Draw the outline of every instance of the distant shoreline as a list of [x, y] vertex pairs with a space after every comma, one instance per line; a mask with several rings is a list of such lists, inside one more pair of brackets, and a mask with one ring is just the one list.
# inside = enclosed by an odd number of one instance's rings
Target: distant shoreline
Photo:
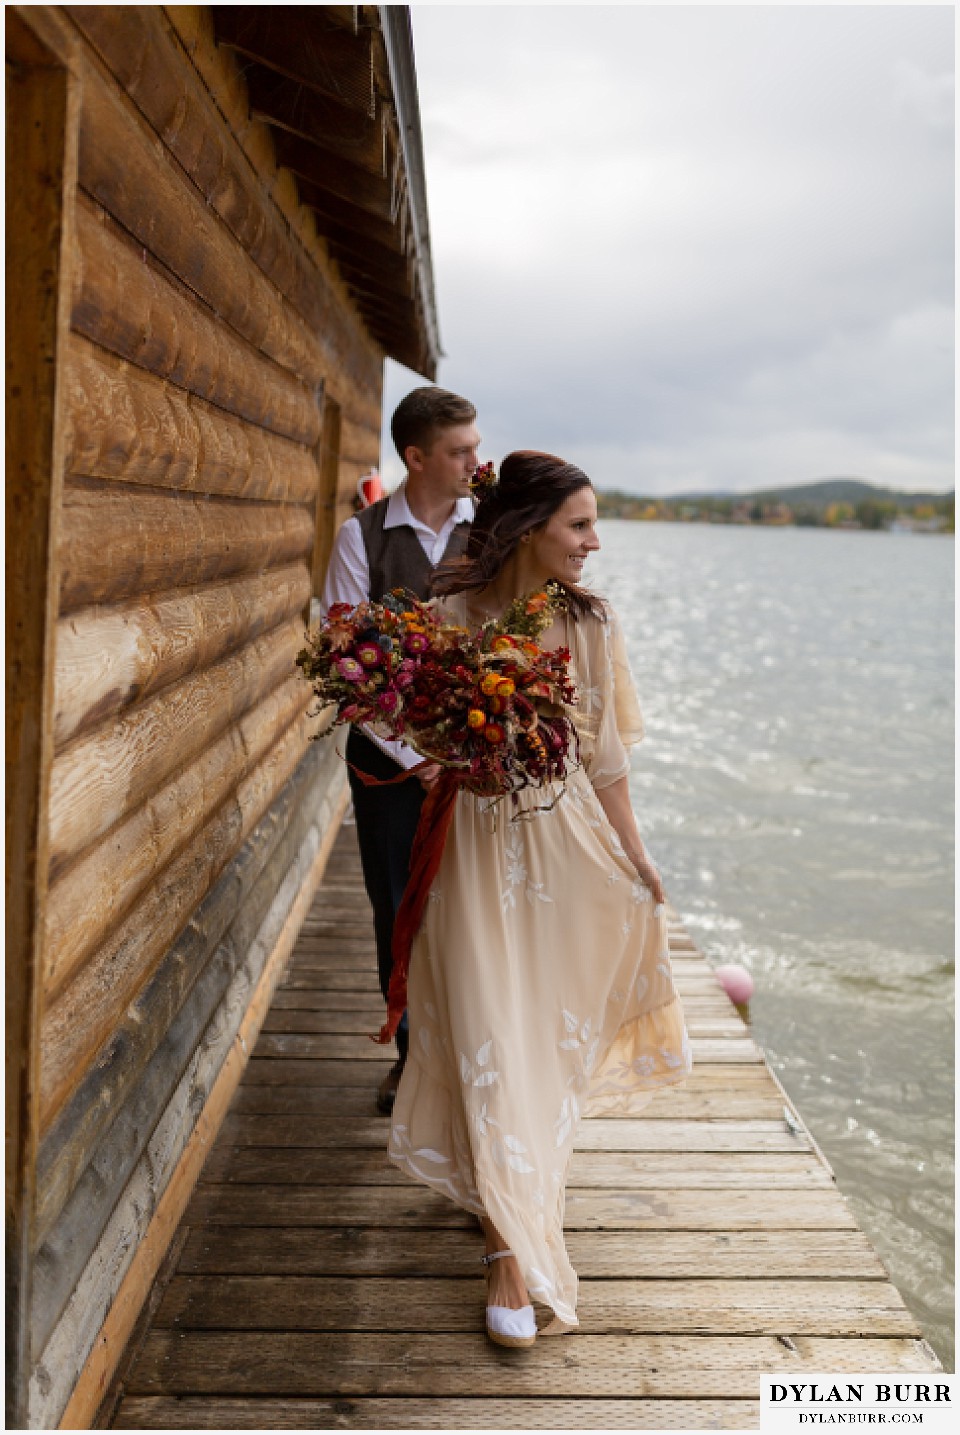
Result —
[[889, 533], [903, 535], [938, 536], [955, 537], [954, 526], [934, 528], [895, 523], [888, 526], [869, 527], [859, 523], [834, 524], [794, 522], [782, 522], [713, 520], [704, 517], [692, 518], [666, 518], [648, 519], [600, 511], [599, 520], [615, 519], [619, 521], [656, 525], [689, 526], [746, 529], [798, 529], [855, 533]]
[[747, 527], [794, 527], [833, 528], [845, 531], [884, 531], [952, 534], [955, 526], [955, 493], [908, 493], [874, 487], [861, 481], [839, 479], [777, 490], [726, 494], [681, 494], [658, 497], [609, 490], [597, 492], [599, 516], [646, 522], [696, 522], [712, 525]]

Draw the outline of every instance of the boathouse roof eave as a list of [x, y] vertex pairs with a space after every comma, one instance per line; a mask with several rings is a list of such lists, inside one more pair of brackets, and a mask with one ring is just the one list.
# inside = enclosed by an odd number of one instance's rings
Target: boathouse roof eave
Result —
[[404, 6], [250, 6], [216, 5], [210, 7], [217, 44], [234, 52], [248, 91], [251, 116], [269, 127], [277, 164], [288, 169], [367, 331], [387, 356], [434, 381], [441, 353], [427, 211], [422, 137], [409, 10]]
[[408, 6], [379, 5], [378, 9], [396, 107], [402, 148], [410, 191], [412, 224], [420, 291], [423, 303], [423, 317], [432, 369], [431, 377], [435, 376], [437, 362], [443, 354], [440, 340], [430, 241], [424, 154], [410, 10]]

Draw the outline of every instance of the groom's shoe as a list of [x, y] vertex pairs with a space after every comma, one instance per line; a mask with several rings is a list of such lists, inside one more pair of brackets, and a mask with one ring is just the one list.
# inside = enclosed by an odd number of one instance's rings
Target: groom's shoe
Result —
[[377, 1109], [380, 1114], [389, 1116], [393, 1110], [396, 1094], [405, 1064], [405, 1056], [397, 1060], [378, 1087], [376, 1102]]

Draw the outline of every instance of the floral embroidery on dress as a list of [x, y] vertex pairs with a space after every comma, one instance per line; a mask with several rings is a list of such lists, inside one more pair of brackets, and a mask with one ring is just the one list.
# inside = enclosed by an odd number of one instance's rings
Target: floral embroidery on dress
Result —
[[519, 826], [513, 825], [508, 831], [505, 847], [505, 874], [507, 885], [501, 894], [501, 904], [503, 911], [516, 909], [516, 890], [521, 887], [528, 901], [532, 904], [536, 902], [553, 903], [553, 898], [546, 894], [543, 883], [535, 883], [531, 880], [524, 860], [523, 845], [523, 835]]
[[[478, 1214], [484, 1214], [479, 1192], [471, 1183], [469, 1187], [455, 1165], [449, 1175], [440, 1171], [439, 1167], [452, 1165], [451, 1158], [429, 1147], [413, 1147], [405, 1124], [399, 1123], [392, 1127], [388, 1153], [392, 1160], [407, 1167], [416, 1178], [441, 1191], [455, 1201]], [[427, 1162], [432, 1169], [425, 1170], [420, 1162]]]
[[490, 1153], [496, 1165], [502, 1168], [507, 1167], [521, 1174], [534, 1174], [536, 1168], [523, 1159], [529, 1154], [527, 1148], [516, 1136], [506, 1133], [499, 1135], [494, 1134], [494, 1129], [502, 1131], [502, 1124], [489, 1114], [485, 1101], [479, 1109], [473, 1113], [473, 1121], [479, 1136], [489, 1141]]
[[564, 1144], [571, 1135], [575, 1122], [579, 1116], [579, 1107], [574, 1095], [570, 1093], [563, 1100], [558, 1117], [554, 1124], [555, 1144], [558, 1148]]
[[492, 1047], [492, 1038], [479, 1047], [474, 1059], [476, 1066], [461, 1052], [460, 1056], [461, 1076], [464, 1083], [479, 1087], [491, 1085], [499, 1080], [499, 1072], [495, 1070], [486, 1071], [482, 1070], [489, 1060]]

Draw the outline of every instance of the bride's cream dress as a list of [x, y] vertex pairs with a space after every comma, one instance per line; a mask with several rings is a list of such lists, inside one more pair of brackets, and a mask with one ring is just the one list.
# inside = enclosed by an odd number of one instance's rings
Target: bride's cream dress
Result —
[[[532, 811], [557, 795], [559, 787], [523, 791], [517, 807], [459, 792], [446, 847], [412, 951], [408, 985], [410, 1050], [393, 1111], [389, 1155], [399, 1168], [477, 1215], [487, 1214], [515, 1254], [532, 1298], [548, 1305], [565, 1325], [576, 1325], [577, 1278], [566, 1253], [562, 1232], [566, 1174], [580, 1116], [634, 1114], [662, 1084], [681, 1081], [691, 1068], [689, 1044], [668, 958], [666, 916], [637, 876], [595, 794], [629, 772], [628, 746], [643, 736], [642, 719], [618, 621], [611, 611], [607, 620], [561, 616], [541, 641], [569, 647], [580, 699], [577, 715], [582, 763], [551, 811]], [[469, 623], [463, 594], [442, 602], [456, 622]]]

